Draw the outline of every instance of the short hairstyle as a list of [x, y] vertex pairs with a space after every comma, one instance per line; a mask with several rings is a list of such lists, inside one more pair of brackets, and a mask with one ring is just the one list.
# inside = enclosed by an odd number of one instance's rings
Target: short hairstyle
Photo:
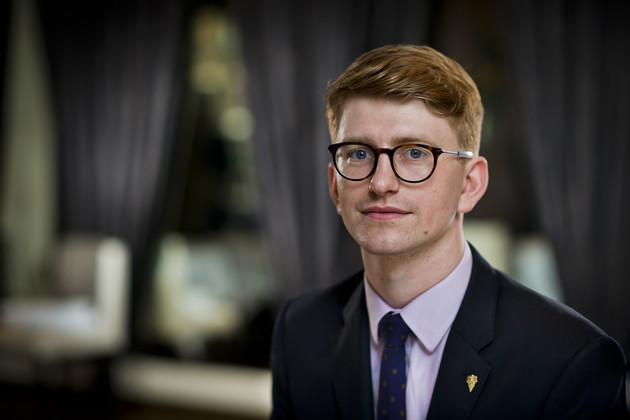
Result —
[[460, 64], [428, 46], [406, 45], [388, 45], [370, 51], [362, 55], [353, 62], [335, 82], [328, 84], [326, 95], [326, 115], [331, 136], [334, 141], [339, 128], [345, 101], [352, 97], [363, 97], [389, 99], [404, 101], [412, 99], [419, 99], [424, 101], [429, 111], [437, 116], [446, 118], [458, 137], [459, 146], [463, 149], [478, 153], [481, 139], [481, 129], [484, 111], [479, 92], [473, 80]]

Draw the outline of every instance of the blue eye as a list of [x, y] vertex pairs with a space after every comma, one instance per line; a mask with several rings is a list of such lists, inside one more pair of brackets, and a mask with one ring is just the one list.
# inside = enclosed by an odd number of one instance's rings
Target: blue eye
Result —
[[365, 150], [358, 150], [353, 153], [354, 157], [354, 158], [359, 159], [365, 159], [367, 156], [367, 154]]
[[415, 147], [410, 147], [403, 150], [403, 154], [406, 158], [414, 160], [418, 160], [424, 158], [429, 154], [427, 150], [423, 148]]
[[358, 148], [351, 150], [348, 155], [350, 159], [361, 160], [363, 160], [371, 158], [371, 153], [369, 149], [363, 148]]

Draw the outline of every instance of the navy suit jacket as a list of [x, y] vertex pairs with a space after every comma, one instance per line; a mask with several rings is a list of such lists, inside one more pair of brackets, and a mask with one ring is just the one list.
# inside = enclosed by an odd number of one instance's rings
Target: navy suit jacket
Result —
[[[619, 345], [596, 326], [576, 312], [521, 285], [504, 274], [495, 270], [473, 249], [473, 266], [470, 282], [447, 340], [428, 413], [428, 419], [558, 419], [571, 418], [590, 419], [625, 418], [625, 357]], [[277, 318], [272, 349], [273, 401], [272, 419], [372, 419], [374, 414], [368, 320], [362, 272], [337, 285], [293, 299], [286, 304]], [[470, 392], [465, 379], [470, 375], [477, 375], [478, 383]]]

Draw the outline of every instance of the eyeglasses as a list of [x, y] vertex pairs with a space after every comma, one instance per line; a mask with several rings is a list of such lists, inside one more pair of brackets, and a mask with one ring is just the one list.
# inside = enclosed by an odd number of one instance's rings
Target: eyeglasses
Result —
[[391, 165], [397, 177], [405, 182], [418, 183], [425, 181], [432, 175], [436, 168], [438, 157], [442, 154], [449, 154], [468, 159], [473, 158], [473, 153], [468, 151], [447, 151], [442, 149], [420, 144], [402, 144], [391, 149], [387, 148], [375, 148], [367, 144], [356, 142], [346, 142], [328, 145], [328, 149], [332, 156], [334, 165], [338, 173], [346, 179], [354, 181], [361, 181], [371, 176], [375, 172], [380, 154], [385, 153], [389, 156]]

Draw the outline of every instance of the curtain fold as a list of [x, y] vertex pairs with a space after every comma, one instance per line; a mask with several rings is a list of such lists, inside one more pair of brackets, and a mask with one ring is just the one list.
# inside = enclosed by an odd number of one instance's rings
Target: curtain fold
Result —
[[[4, 100], [6, 65], [10, 20], [12, 8], [12, 1], [4, 1], [0, 3], [0, 118], [3, 118], [4, 114]], [[4, 135], [3, 130], [0, 130], [0, 162], [2, 161], [3, 151], [4, 151], [3, 140]]]
[[336, 79], [350, 62], [360, 54], [377, 46], [393, 43], [425, 43], [428, 37], [428, 1], [377, 1], [353, 1], [313, 0], [297, 2], [289, 0], [236, 0], [229, 3], [243, 35], [244, 50], [249, 76], [249, 92], [256, 123], [254, 138], [262, 202], [262, 223], [273, 254], [280, 300], [312, 288], [329, 284], [361, 266], [357, 247], [347, 233], [328, 195], [327, 166], [330, 159], [326, 147], [330, 140], [324, 115], [325, 103], [323, 98], [327, 82]]
[[537, 207], [543, 228], [554, 245], [567, 303], [592, 320], [621, 343], [630, 356], [630, 285], [625, 260], [630, 250], [630, 220], [627, 216], [630, 206], [630, 171], [628, 165], [630, 134], [630, 78], [630, 34], [626, 21], [630, 11], [630, 3], [623, 1], [550, 1], [512, 2], [503, 0], [498, 3], [502, 38], [518, 116], [521, 122], [521, 151], [531, 170], [530, 176], [537, 196]]
[[[0, 3], [0, 122], [4, 118], [5, 112], [4, 108], [6, 63], [11, 12], [12, 8], [12, 1], [4, 1]], [[8, 288], [5, 269], [6, 248], [5, 239], [0, 231], [0, 297], [5, 296]], [[0, 130], [0, 162], [4, 162], [5, 136], [4, 130]], [[3, 182], [0, 182], [0, 188], [2, 188]], [[0, 190], [0, 200], [3, 195]], [[0, 201], [0, 209], [2, 204]]]
[[137, 323], [140, 298], [149, 294], [148, 272], [164, 215], [168, 172], [176, 143], [174, 134], [178, 94], [182, 75], [183, 27], [183, 6], [176, 0], [145, 0], [123, 1], [118, 0], [87, 2], [65, 0], [56, 2], [43, 1], [39, 3], [50, 62], [55, 108], [58, 126], [59, 210], [59, 228], [61, 233], [77, 231], [105, 233], [124, 239], [132, 250], [132, 309], [135, 315], [132, 319]]

